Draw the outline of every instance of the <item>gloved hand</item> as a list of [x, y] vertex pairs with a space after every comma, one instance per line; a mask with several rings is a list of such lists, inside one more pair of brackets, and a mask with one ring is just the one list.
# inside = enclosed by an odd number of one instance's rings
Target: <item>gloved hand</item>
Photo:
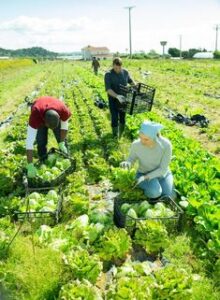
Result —
[[145, 179], [146, 181], [146, 176], [143, 175], [137, 179], [137, 185], [141, 184]]
[[117, 95], [117, 97], [116, 97], [121, 104], [125, 103], [126, 101], [126, 97], [122, 95]]
[[29, 163], [27, 166], [27, 174], [28, 178], [32, 178], [36, 177], [37, 173], [37, 171], [33, 163]]
[[131, 163], [128, 161], [124, 161], [120, 163], [120, 167], [124, 169], [130, 169], [131, 167]]
[[64, 141], [62, 142], [61, 142], [57, 145], [59, 145], [60, 152], [61, 151], [66, 154], [68, 153], [68, 151]]

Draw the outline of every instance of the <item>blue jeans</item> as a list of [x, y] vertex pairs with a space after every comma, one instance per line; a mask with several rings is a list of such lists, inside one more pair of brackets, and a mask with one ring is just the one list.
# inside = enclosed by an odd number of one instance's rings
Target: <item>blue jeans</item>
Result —
[[[168, 172], [166, 176], [164, 177], [156, 178], [149, 180], [145, 180], [137, 186], [143, 190], [146, 197], [151, 198], [157, 198], [161, 196], [169, 196], [173, 198], [174, 199], [176, 195], [175, 195], [173, 179], [173, 176], [171, 172]], [[143, 175], [147, 175], [139, 172], [137, 172], [136, 176], [136, 180], [137, 179]]]

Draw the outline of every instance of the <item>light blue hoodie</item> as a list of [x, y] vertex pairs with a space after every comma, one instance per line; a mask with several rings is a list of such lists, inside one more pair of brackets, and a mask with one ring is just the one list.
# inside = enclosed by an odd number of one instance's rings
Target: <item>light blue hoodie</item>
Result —
[[132, 143], [129, 156], [127, 160], [133, 164], [137, 159], [139, 164], [138, 172], [145, 174], [147, 174], [150, 180], [154, 178], [165, 177], [169, 170], [169, 166], [172, 156], [172, 146], [169, 140], [161, 136], [158, 137], [158, 134], [163, 126], [160, 124], [147, 121], [141, 125], [140, 132], [154, 140], [155, 140], [156, 144], [154, 147], [147, 147], [141, 143], [140, 139], [136, 140]]

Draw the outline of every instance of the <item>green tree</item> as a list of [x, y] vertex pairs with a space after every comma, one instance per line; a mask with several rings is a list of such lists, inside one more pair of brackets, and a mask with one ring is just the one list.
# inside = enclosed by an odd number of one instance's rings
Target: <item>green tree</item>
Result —
[[153, 49], [151, 49], [147, 54], [148, 57], [151, 58], [158, 58], [161, 56]]
[[172, 57], [180, 57], [180, 50], [176, 48], [170, 48], [169, 47], [168, 52], [171, 56]]
[[220, 59], [220, 51], [215, 51], [214, 54], [214, 58], [216, 59]]
[[188, 50], [188, 58], [193, 58], [193, 57], [196, 53], [201, 52], [201, 49], [198, 49], [192, 48]]
[[57, 57], [58, 53], [52, 52], [40, 47], [33, 47], [31, 48], [27, 48], [15, 50], [11, 50], [0, 48], [0, 56], [21, 57], [45, 57], [52, 58]]
[[188, 51], [184, 50], [186, 51], [182, 51], [182, 57], [184, 58], [188, 58], [189, 56], [189, 55]]

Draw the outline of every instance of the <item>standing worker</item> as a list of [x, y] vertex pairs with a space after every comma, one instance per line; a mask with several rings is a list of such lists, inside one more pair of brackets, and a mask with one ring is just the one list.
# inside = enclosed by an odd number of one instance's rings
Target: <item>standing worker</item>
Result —
[[98, 69], [100, 68], [100, 64], [96, 57], [93, 57], [92, 63], [92, 67], [94, 71], [95, 75], [98, 75]]
[[135, 83], [129, 74], [127, 70], [122, 68], [122, 60], [119, 58], [115, 58], [113, 61], [113, 68], [105, 74], [105, 88], [108, 95], [110, 112], [111, 114], [111, 122], [113, 137], [119, 138], [122, 136], [125, 126], [125, 118], [126, 114], [125, 112], [124, 105], [126, 102], [125, 93], [121, 91], [121, 86], [127, 86], [128, 84], [135, 85]]
[[138, 160], [139, 166], [136, 176], [137, 181], [136, 185], [143, 190], [145, 195], [149, 198], [155, 200], [161, 196], [167, 196], [175, 198], [174, 186], [173, 181], [173, 176], [169, 168], [169, 165], [171, 161], [172, 153], [172, 146], [169, 140], [161, 136], [160, 131], [163, 127], [161, 124], [149, 121], [145, 121], [141, 126], [139, 133], [139, 139], [138, 139], [132, 143], [128, 159], [120, 164], [121, 167], [129, 169], [134, 162]]
[[29, 121], [27, 132], [26, 148], [27, 152], [27, 169], [28, 177], [32, 178], [36, 176], [36, 169], [33, 163], [33, 145], [36, 138], [38, 153], [40, 160], [44, 160], [47, 156], [48, 129], [49, 128], [53, 131], [59, 146], [59, 148], [62, 152], [67, 153], [66, 139], [68, 128], [68, 119], [70, 118], [71, 114], [70, 110], [66, 106], [63, 101], [57, 99], [50, 96], [44, 96], [35, 100], [32, 106]]

